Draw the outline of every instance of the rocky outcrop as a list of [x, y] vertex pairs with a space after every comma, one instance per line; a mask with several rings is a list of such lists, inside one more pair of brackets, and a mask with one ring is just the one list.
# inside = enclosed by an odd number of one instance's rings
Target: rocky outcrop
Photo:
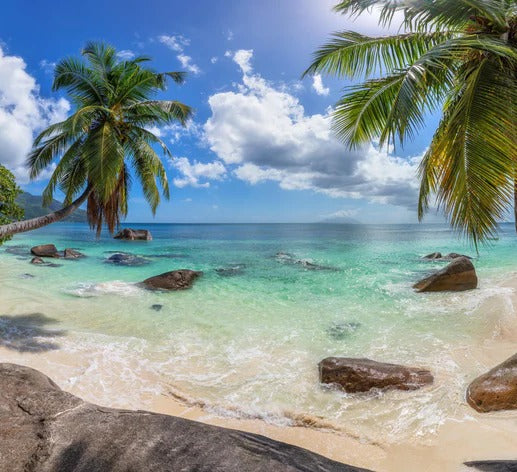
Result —
[[502, 410], [513, 410], [517, 409], [517, 353], [513, 356], [476, 379], [470, 384], [467, 390], [467, 401], [471, 407], [480, 412], [488, 412]]
[[95, 406], [63, 391], [46, 376], [27, 367], [4, 363], [0, 366], [0, 470], [12, 472], [32, 471], [45, 472], [115, 472], [138, 471], [168, 472], [172, 471], [195, 472], [271, 472], [361, 472], [366, 470], [335, 462], [301, 448], [274, 441], [259, 435], [208, 425], [181, 418], [142, 411], [121, 410]]
[[116, 253], [106, 259], [106, 263], [118, 265], [123, 266], [140, 266], [145, 265], [151, 262], [145, 258], [131, 254], [127, 253]]
[[78, 251], [71, 248], [66, 248], [64, 251], [64, 258], [67, 259], [77, 259], [85, 257], [85, 255]]
[[45, 264], [45, 261], [40, 257], [34, 257], [33, 259], [32, 257], [31, 263], [36, 265]]
[[486, 461], [477, 461], [465, 462], [466, 466], [475, 468], [480, 471], [485, 472], [517, 472], [517, 460], [488, 460]]
[[366, 392], [372, 389], [387, 389], [414, 390], [433, 383], [433, 376], [429, 370], [409, 367], [393, 364], [378, 362], [368, 359], [329, 357], [319, 362], [319, 375], [321, 383], [338, 385], [345, 391], [351, 393]]
[[152, 237], [151, 232], [147, 230], [126, 228], [119, 231], [114, 237], [114, 239], [131, 240], [131, 241], [140, 240], [151, 241]]
[[416, 283], [413, 287], [419, 292], [442, 291], [461, 291], [473, 289], [477, 287], [478, 281], [474, 266], [470, 260], [466, 257], [460, 257], [455, 259], [444, 268], [438, 271], [426, 278]]
[[46, 244], [44, 245], [39, 245], [31, 248], [31, 253], [35, 256], [41, 257], [58, 258], [60, 257], [59, 253], [55, 245], [53, 244]]
[[145, 287], [151, 289], [174, 290], [182, 290], [191, 288], [196, 279], [203, 274], [203, 272], [184, 269], [164, 273], [147, 279], [142, 282]]
[[464, 255], [456, 253], [450, 253], [446, 255], [442, 255], [442, 253], [440, 252], [435, 252], [426, 255], [422, 257], [422, 259], [429, 260], [453, 260], [461, 257], [465, 257], [469, 259], [471, 259], [471, 257]]

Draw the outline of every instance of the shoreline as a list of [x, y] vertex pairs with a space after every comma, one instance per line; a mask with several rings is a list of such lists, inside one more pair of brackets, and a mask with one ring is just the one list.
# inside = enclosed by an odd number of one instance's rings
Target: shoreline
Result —
[[[517, 456], [517, 411], [480, 414], [468, 406], [464, 398], [464, 392], [445, 374], [436, 372], [435, 387], [446, 401], [453, 405], [452, 413], [445, 418], [430, 418], [436, 423], [428, 432], [402, 437], [395, 431], [393, 435], [379, 424], [373, 436], [371, 424], [363, 428], [361, 416], [356, 423], [334, 424], [327, 419], [299, 411], [270, 412], [247, 410], [234, 406], [207, 402], [185, 394], [154, 371], [134, 373], [149, 389], [133, 394], [128, 390], [131, 380], [121, 378], [132, 368], [130, 364], [125, 372], [118, 370], [116, 364], [110, 365], [109, 351], [103, 365], [96, 365], [89, 351], [79, 346], [73, 350], [64, 351], [60, 349], [22, 352], [8, 348], [8, 344], [0, 347], [0, 361], [24, 365], [37, 369], [48, 376], [63, 389], [89, 402], [108, 407], [144, 410], [181, 417], [205, 423], [260, 434], [276, 440], [304, 448], [340, 462], [381, 472], [427, 471], [434, 472], [473, 471], [462, 464], [467, 461], [484, 460], [515, 460]], [[489, 295], [475, 307], [485, 313], [483, 333], [471, 344], [459, 345], [448, 352], [448, 357], [467, 382], [515, 354], [517, 345], [517, 273], [509, 272], [497, 279], [497, 288], [507, 289], [507, 296]], [[20, 309], [36, 310], [40, 302], [34, 300], [30, 303], [20, 294], [16, 301]], [[396, 399], [403, 404], [405, 395], [412, 395], [406, 392]], [[372, 395], [371, 404], [374, 409], [376, 396]], [[104, 378], [96, 375], [103, 368]], [[368, 408], [368, 398], [361, 408]]]
[[[425, 436], [394, 442], [387, 438], [383, 441], [367, 437], [354, 430], [334, 429], [325, 419], [321, 423], [309, 415], [291, 413], [291, 424], [281, 425], [269, 422], [266, 414], [256, 417], [238, 410], [233, 411], [219, 405], [209, 405], [201, 401], [188, 398], [177, 392], [170, 386], [169, 395], [152, 393], [144, 394], [145, 400], [136, 405], [129, 405], [115, 401], [109, 405], [102, 401], [101, 406], [145, 410], [184, 418], [205, 423], [263, 435], [273, 439], [304, 448], [334, 460], [380, 472], [398, 472], [419, 470], [430, 472], [447, 472], [473, 470], [462, 465], [464, 461], [485, 460], [514, 460], [517, 455], [515, 440], [517, 436], [517, 412], [510, 411], [486, 414], [476, 413], [464, 400], [458, 409], [458, 415], [443, 422], [434, 433]], [[19, 353], [0, 346], [0, 360], [36, 368], [51, 378], [63, 389], [93, 403], [98, 403], [96, 391], [78, 393], [78, 386], [64, 384], [57, 374], [63, 366], [73, 367], [81, 361], [81, 354], [73, 355], [56, 351], [41, 353]], [[468, 359], [458, 351], [457, 358], [467, 362], [482, 361], [494, 366], [515, 353], [515, 337], [506, 333], [499, 339], [487, 340], [475, 350], [476, 356]], [[517, 289], [517, 278], [512, 281], [511, 286]], [[512, 300], [517, 301], [517, 295], [513, 294]]]

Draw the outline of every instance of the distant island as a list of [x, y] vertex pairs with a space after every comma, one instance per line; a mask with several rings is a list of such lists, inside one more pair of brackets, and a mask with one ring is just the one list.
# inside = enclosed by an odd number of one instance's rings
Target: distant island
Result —
[[[48, 207], [44, 207], [42, 203], [42, 195], [33, 195], [27, 192], [22, 192], [17, 199], [17, 203], [25, 209], [25, 219], [33, 218], [45, 215], [51, 211], [56, 211], [63, 207], [63, 203], [54, 199]], [[86, 210], [78, 209], [63, 221], [72, 222], [87, 222], [86, 214]]]

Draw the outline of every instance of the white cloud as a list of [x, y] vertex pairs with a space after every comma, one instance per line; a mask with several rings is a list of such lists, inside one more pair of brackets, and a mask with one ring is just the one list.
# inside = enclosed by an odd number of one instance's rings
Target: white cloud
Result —
[[[20, 183], [26, 183], [28, 179], [28, 172], [25, 166], [25, 160], [32, 146], [34, 134], [50, 124], [64, 119], [71, 108], [69, 102], [63, 98], [55, 100], [41, 97], [36, 80], [26, 70], [26, 64], [21, 57], [6, 55], [0, 46], [0, 163], [12, 170]], [[44, 171], [40, 178], [47, 178], [49, 173]]]
[[[171, 158], [171, 165], [180, 173], [180, 177], [174, 179], [173, 181], [174, 185], [181, 188], [188, 186], [207, 188], [211, 185], [206, 180], [222, 180], [226, 173], [226, 169], [222, 162], [218, 161], [203, 163], [195, 161], [192, 164], [187, 157]], [[200, 180], [205, 180], [204, 183]]]
[[233, 53], [230, 51], [226, 51], [225, 54], [226, 57], [231, 57], [234, 61], [234, 62], [238, 64], [240, 68], [245, 75], [250, 73], [252, 71], [251, 60], [253, 56], [253, 50], [245, 50], [241, 49]]
[[192, 58], [184, 53], [185, 47], [190, 45], [190, 40], [181, 35], [176, 35], [170, 36], [166, 35], [162, 35], [158, 37], [158, 41], [166, 46], [170, 49], [174, 51], [179, 53], [176, 57], [180, 62], [183, 68], [192, 73], [196, 75], [200, 73], [201, 69], [193, 62]]
[[272, 84], [257, 74], [250, 75], [252, 52], [243, 50], [228, 54], [240, 67], [243, 73], [242, 80], [233, 91], [214, 94], [208, 98], [212, 114], [204, 125], [205, 139], [211, 149], [231, 170], [236, 177], [252, 184], [268, 181], [277, 182], [281, 188], [292, 190], [311, 190], [335, 197], [362, 198], [373, 201], [413, 207], [416, 200], [416, 168], [420, 157], [405, 160], [379, 148], [373, 143], [350, 151], [332, 135], [330, 128], [331, 122], [331, 109], [323, 114], [308, 115], [297, 98], [290, 93], [288, 88]]
[[190, 56], [183, 54], [179, 54], [177, 57], [181, 64], [184, 69], [197, 75], [201, 72], [200, 68], [195, 64], [192, 62], [192, 58]]
[[325, 96], [329, 95], [329, 88], [324, 86], [321, 75], [320, 74], [316, 74], [313, 76], [313, 80], [312, 87], [318, 95]]
[[129, 60], [133, 59], [136, 55], [133, 51], [129, 50], [122, 50], [118, 52], [117, 53], [117, 57], [122, 60]]
[[161, 35], [158, 37], [158, 41], [165, 45], [170, 49], [177, 52], [183, 52], [185, 47], [190, 44], [190, 40], [186, 38], [181, 35], [171, 35], [173, 36], [165, 35]]
[[232, 41], [234, 37], [234, 34], [232, 30], [228, 30], [226, 36], [226, 37], [228, 41]]
[[49, 61], [45, 59], [44, 59], [39, 62], [40, 66], [44, 71], [47, 74], [53, 74], [54, 70], [56, 66], [56, 62]]
[[218, 62], [218, 57], [214, 56], [210, 59], [210, 61], [213, 65], [214, 64]]
[[359, 210], [355, 209], [343, 209], [335, 212], [328, 214], [322, 216], [327, 219], [340, 218], [351, 218], [357, 215]]

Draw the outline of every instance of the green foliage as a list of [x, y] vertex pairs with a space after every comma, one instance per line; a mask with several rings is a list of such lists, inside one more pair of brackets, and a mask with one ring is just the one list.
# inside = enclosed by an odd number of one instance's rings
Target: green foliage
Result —
[[[24, 217], [24, 210], [17, 204], [16, 199], [21, 192], [20, 188], [16, 184], [14, 175], [7, 169], [0, 164], [0, 225], [9, 223], [20, 220]], [[0, 239], [0, 244], [9, 239], [9, 237], [7, 238]]]
[[182, 84], [186, 75], [182, 72], [157, 72], [144, 65], [150, 58], [142, 56], [129, 60], [118, 60], [115, 48], [104, 43], [87, 43], [82, 52], [82, 58], [69, 57], [63, 60], [55, 66], [53, 91], [65, 90], [75, 107], [74, 113], [64, 121], [50, 126], [37, 137], [27, 161], [33, 179], [55, 159], [60, 159], [43, 194], [45, 204], [51, 203], [56, 188], [61, 189], [65, 195], [65, 204], [69, 204], [86, 189], [91, 189], [87, 203], [88, 222], [99, 233], [104, 223], [112, 233], [126, 213], [131, 179], [130, 167], [133, 168], [153, 213], [160, 202], [160, 191], [165, 198], [169, 198], [168, 180], [165, 169], [153, 146], [158, 145], [165, 154], [170, 156], [170, 152], [164, 142], [147, 129], [177, 122], [184, 126], [192, 114], [191, 108], [175, 100], [156, 100], [156, 94], [167, 89], [167, 78]]
[[506, 217], [513, 201], [517, 169], [517, 19], [517, 3], [512, 0], [344, 0], [334, 7], [338, 13], [355, 16], [374, 8], [380, 8], [380, 25], [390, 26], [397, 12], [402, 13], [405, 33], [386, 37], [370, 37], [347, 31], [335, 34], [332, 39], [315, 53], [313, 62], [304, 74], [324, 73], [351, 79], [365, 76], [367, 80], [363, 83], [349, 87], [335, 108], [333, 127], [337, 135], [351, 147], [376, 139], [383, 145], [403, 143], [417, 134], [423, 126], [426, 114], [441, 107], [443, 113], [441, 122], [420, 167], [421, 185], [418, 210], [422, 220], [434, 197], [454, 228], [466, 235], [476, 246], [494, 236], [498, 221]]

